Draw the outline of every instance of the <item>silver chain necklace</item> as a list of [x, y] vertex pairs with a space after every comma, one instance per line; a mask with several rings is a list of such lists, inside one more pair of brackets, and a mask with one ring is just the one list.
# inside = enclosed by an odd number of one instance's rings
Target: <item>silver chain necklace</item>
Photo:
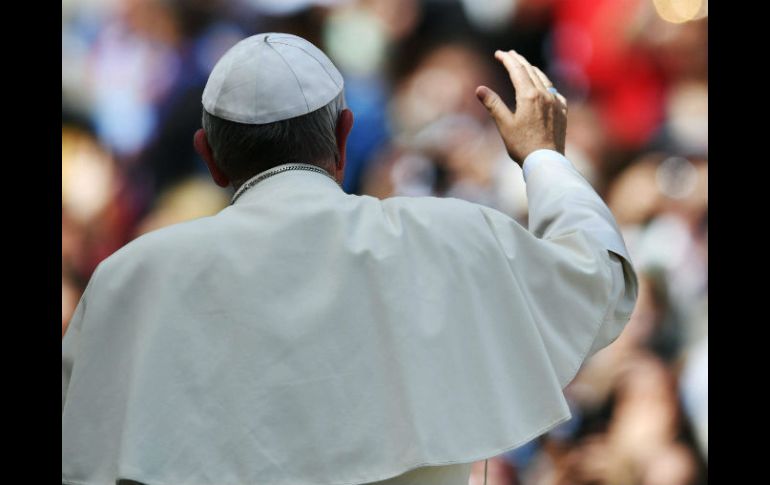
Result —
[[318, 166], [301, 163], [288, 163], [269, 169], [254, 176], [240, 186], [231, 199], [230, 205], [234, 204], [237, 199], [247, 190], [262, 181], [277, 174], [293, 170], [301, 170], [319, 173], [328, 177], [336, 183], [338, 182], [326, 171]]

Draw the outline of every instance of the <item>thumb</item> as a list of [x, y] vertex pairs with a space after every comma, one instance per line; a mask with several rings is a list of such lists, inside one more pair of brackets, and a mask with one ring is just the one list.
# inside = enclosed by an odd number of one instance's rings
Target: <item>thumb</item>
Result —
[[511, 112], [502, 100], [499, 95], [486, 86], [479, 86], [476, 90], [475, 94], [479, 100], [485, 107], [498, 125], [512, 116]]

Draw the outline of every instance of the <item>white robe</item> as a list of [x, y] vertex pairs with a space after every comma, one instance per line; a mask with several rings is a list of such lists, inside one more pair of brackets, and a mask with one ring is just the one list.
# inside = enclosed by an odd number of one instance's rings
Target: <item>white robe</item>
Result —
[[62, 344], [62, 482], [83, 485], [113, 485], [119, 477], [154, 485], [350, 485], [388, 480], [384, 484], [433, 483], [467, 480], [468, 463], [493, 456], [527, 442], [571, 417], [562, 392], [587, 357], [615, 339], [630, 316], [638, 288], [625, 246], [608, 208], [569, 163], [553, 151], [539, 151], [525, 161], [530, 231], [498, 211], [456, 199], [394, 197], [386, 200], [345, 194], [335, 182], [321, 174], [299, 170], [283, 172], [261, 181], [216, 215], [168, 227], [137, 238], [98, 266], [77, 308]]

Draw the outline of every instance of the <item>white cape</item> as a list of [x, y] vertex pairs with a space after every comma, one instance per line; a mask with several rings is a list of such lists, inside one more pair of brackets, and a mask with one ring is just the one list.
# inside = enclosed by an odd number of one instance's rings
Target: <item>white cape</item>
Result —
[[99, 266], [82, 298], [63, 341], [62, 481], [71, 484], [113, 485], [119, 477], [154, 485], [350, 485], [384, 480], [421, 466], [468, 462], [491, 457], [530, 440], [571, 417], [562, 392], [586, 357], [615, 339], [630, 315], [636, 295], [636, 282], [623, 242], [608, 209], [579, 174], [548, 153], [527, 174], [531, 233], [501, 212], [455, 199], [395, 198], [385, 200], [347, 195], [326, 175], [295, 170], [277, 174], [248, 189], [236, 203], [213, 216], [155, 231], [130, 243]]

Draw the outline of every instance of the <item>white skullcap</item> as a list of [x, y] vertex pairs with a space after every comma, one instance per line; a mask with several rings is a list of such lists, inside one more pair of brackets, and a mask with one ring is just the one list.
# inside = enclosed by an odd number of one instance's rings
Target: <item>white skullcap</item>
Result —
[[249, 37], [237, 43], [217, 62], [208, 80], [202, 96], [203, 107], [208, 113], [227, 120], [249, 124], [263, 124], [296, 117], [312, 112], [326, 105], [341, 93], [343, 86], [343, 77], [325, 54], [310, 42], [295, 35], [280, 33], [265, 33]]

